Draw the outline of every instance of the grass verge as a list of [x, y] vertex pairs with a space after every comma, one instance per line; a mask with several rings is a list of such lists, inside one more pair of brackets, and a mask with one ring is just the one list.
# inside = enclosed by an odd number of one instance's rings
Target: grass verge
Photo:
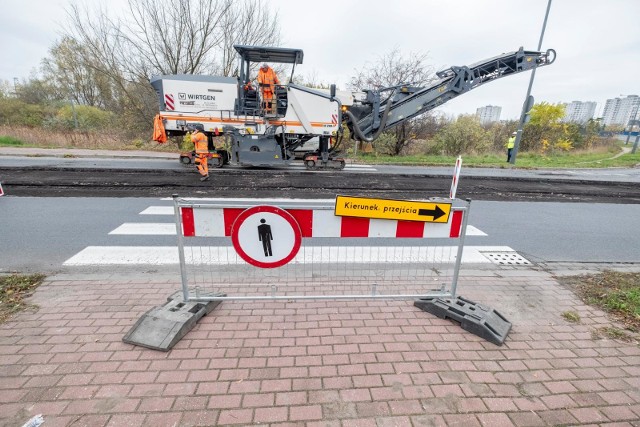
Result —
[[9, 136], [0, 136], [0, 146], [22, 146], [24, 145], [23, 141], [19, 140], [19, 139]]
[[[625, 273], [610, 271], [605, 271], [599, 274], [564, 277], [557, 278], [560, 282], [572, 288], [577, 295], [587, 304], [595, 306], [612, 315], [622, 323], [629, 330], [636, 333], [640, 332], [640, 273]], [[612, 336], [610, 332], [604, 331], [603, 335]]]
[[14, 274], [9, 276], [0, 276], [0, 324], [4, 322], [16, 313], [36, 306], [27, 303], [23, 300], [32, 295], [36, 288], [41, 284], [45, 277], [43, 274], [21, 275]]
[[[518, 154], [516, 164], [517, 168], [594, 168], [617, 167], [631, 167], [640, 164], [640, 150], [634, 154], [627, 153], [615, 158], [617, 151], [580, 152], [560, 153], [552, 155], [544, 155], [536, 153], [523, 152]], [[357, 155], [357, 161], [361, 163], [374, 164], [401, 165], [442, 166], [447, 166], [453, 168], [457, 156], [416, 155], [412, 156], [405, 156]], [[513, 167], [505, 159], [503, 155], [493, 154], [483, 154], [481, 155], [463, 155], [463, 167], [491, 167], [504, 168]]]

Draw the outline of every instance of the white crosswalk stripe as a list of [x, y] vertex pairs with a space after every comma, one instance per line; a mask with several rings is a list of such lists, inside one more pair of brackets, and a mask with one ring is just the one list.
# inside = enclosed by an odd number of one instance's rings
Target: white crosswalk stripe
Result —
[[176, 235], [176, 225], [173, 223], [124, 223], [109, 233], [111, 235]]
[[[451, 246], [441, 246], [425, 248], [387, 247], [363, 247], [307, 246], [291, 262], [296, 263], [321, 263], [335, 260], [331, 254], [335, 254], [339, 249], [343, 254], [340, 259], [340, 263], [370, 263], [374, 254], [385, 253], [385, 263], [401, 263], [409, 259], [416, 262], [454, 263], [457, 247]], [[171, 265], [179, 263], [177, 246], [89, 246], [63, 263], [67, 266], [114, 265]], [[236, 255], [234, 248], [230, 246], [214, 247], [205, 246], [185, 247], [186, 264], [201, 264], [205, 259], [207, 264], [217, 265], [234, 264], [242, 263]], [[493, 263], [481, 252], [514, 252], [509, 246], [465, 246], [462, 259], [462, 263], [485, 264]]]
[[[89, 246], [64, 262], [65, 266], [118, 265], [167, 265], [178, 264], [178, 253], [177, 246]], [[340, 249], [345, 256], [340, 262], [366, 263], [371, 261], [364, 254], [377, 250], [389, 251], [392, 255], [387, 262], [400, 262], [403, 258], [418, 259], [422, 262], [434, 261], [434, 257], [440, 257], [437, 262], [453, 262], [456, 251], [447, 246], [430, 247], [428, 252], [422, 252], [426, 249], [418, 247], [387, 246], [347, 247], [341, 246]], [[161, 216], [164, 222], [128, 222], [122, 224], [110, 232], [109, 235], [132, 236], [176, 236], [176, 227], [173, 221], [174, 206], [152, 205], [140, 212], [140, 216]], [[200, 251], [211, 254], [206, 261], [212, 264], [224, 264], [237, 259], [235, 249], [227, 244], [227, 246], [215, 247], [186, 247], [188, 252]], [[465, 246], [462, 263], [491, 263], [490, 259], [481, 253], [486, 252], [514, 252], [509, 246]], [[303, 259], [307, 262], [322, 262], [326, 254], [337, 251], [339, 247], [303, 245], [304, 250], [292, 262], [296, 263]], [[264, 203], [276, 205], [280, 202], [303, 205], [315, 202], [326, 202], [326, 199], [265, 199]], [[466, 236], [488, 236], [483, 231], [468, 224]], [[227, 199], [212, 198], [186, 199], [198, 201], [219, 201]], [[251, 202], [255, 199], [234, 199], [235, 203]], [[197, 263], [196, 258], [186, 254], [188, 263]], [[429, 255], [433, 251], [441, 255]], [[450, 254], [443, 259], [442, 253]], [[173, 199], [164, 197], [165, 202]], [[398, 257], [392, 254], [398, 252]]]

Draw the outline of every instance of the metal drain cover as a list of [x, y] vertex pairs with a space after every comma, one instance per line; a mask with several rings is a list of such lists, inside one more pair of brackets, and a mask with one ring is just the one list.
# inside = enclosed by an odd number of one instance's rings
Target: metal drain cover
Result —
[[501, 252], [480, 252], [485, 256], [491, 260], [495, 264], [500, 265], [511, 266], [528, 265], [532, 265], [532, 263], [514, 251], [503, 251]]

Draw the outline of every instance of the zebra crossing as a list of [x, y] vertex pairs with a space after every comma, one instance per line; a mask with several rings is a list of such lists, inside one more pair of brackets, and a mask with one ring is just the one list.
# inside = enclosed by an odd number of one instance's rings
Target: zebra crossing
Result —
[[[88, 246], [65, 261], [62, 265], [69, 266], [148, 265], [170, 265], [179, 263], [177, 240], [175, 244], [141, 245], [124, 246], [120, 244], [100, 246]], [[139, 221], [122, 223], [107, 234], [114, 237], [125, 236], [140, 237], [140, 242], [144, 243], [146, 237], [155, 236], [176, 236], [176, 224], [174, 218], [174, 206], [164, 204], [172, 199], [166, 198], [158, 200], [162, 203], [150, 205], [138, 213]], [[495, 263], [495, 254], [515, 254], [514, 250], [507, 246], [473, 246], [465, 245], [462, 260], [463, 264], [468, 263], [486, 264]], [[217, 252], [233, 250], [227, 239], [219, 238], [215, 243]], [[480, 237], [487, 237], [486, 233], [472, 225], [467, 225], [466, 236]], [[289, 203], [309, 203], [311, 200], [281, 199], [269, 199], [264, 202], [276, 205], [280, 201], [285, 200]], [[358, 251], [346, 251], [344, 262], [358, 262]], [[403, 256], [411, 256], [411, 252], [414, 248], [405, 248], [398, 246], [394, 251], [402, 251]], [[211, 201], [220, 201], [224, 199], [200, 198], [195, 200], [204, 202]], [[336, 247], [334, 242], [323, 245], [329, 251]], [[247, 202], [254, 199], [235, 199], [238, 203]], [[368, 246], [374, 248], [389, 248], [389, 246]], [[309, 247], [317, 244], [311, 238]], [[220, 260], [229, 259], [221, 256]], [[167, 242], [166, 238], [163, 243]]]

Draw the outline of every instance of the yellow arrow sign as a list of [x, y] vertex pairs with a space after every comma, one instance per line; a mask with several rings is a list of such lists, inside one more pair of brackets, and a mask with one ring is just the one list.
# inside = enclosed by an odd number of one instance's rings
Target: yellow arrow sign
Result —
[[443, 203], [412, 201], [395, 200], [389, 199], [379, 199], [345, 196], [337, 196], [335, 206], [335, 216], [342, 216], [413, 221], [447, 223], [448, 221], [451, 209], [451, 203]]

